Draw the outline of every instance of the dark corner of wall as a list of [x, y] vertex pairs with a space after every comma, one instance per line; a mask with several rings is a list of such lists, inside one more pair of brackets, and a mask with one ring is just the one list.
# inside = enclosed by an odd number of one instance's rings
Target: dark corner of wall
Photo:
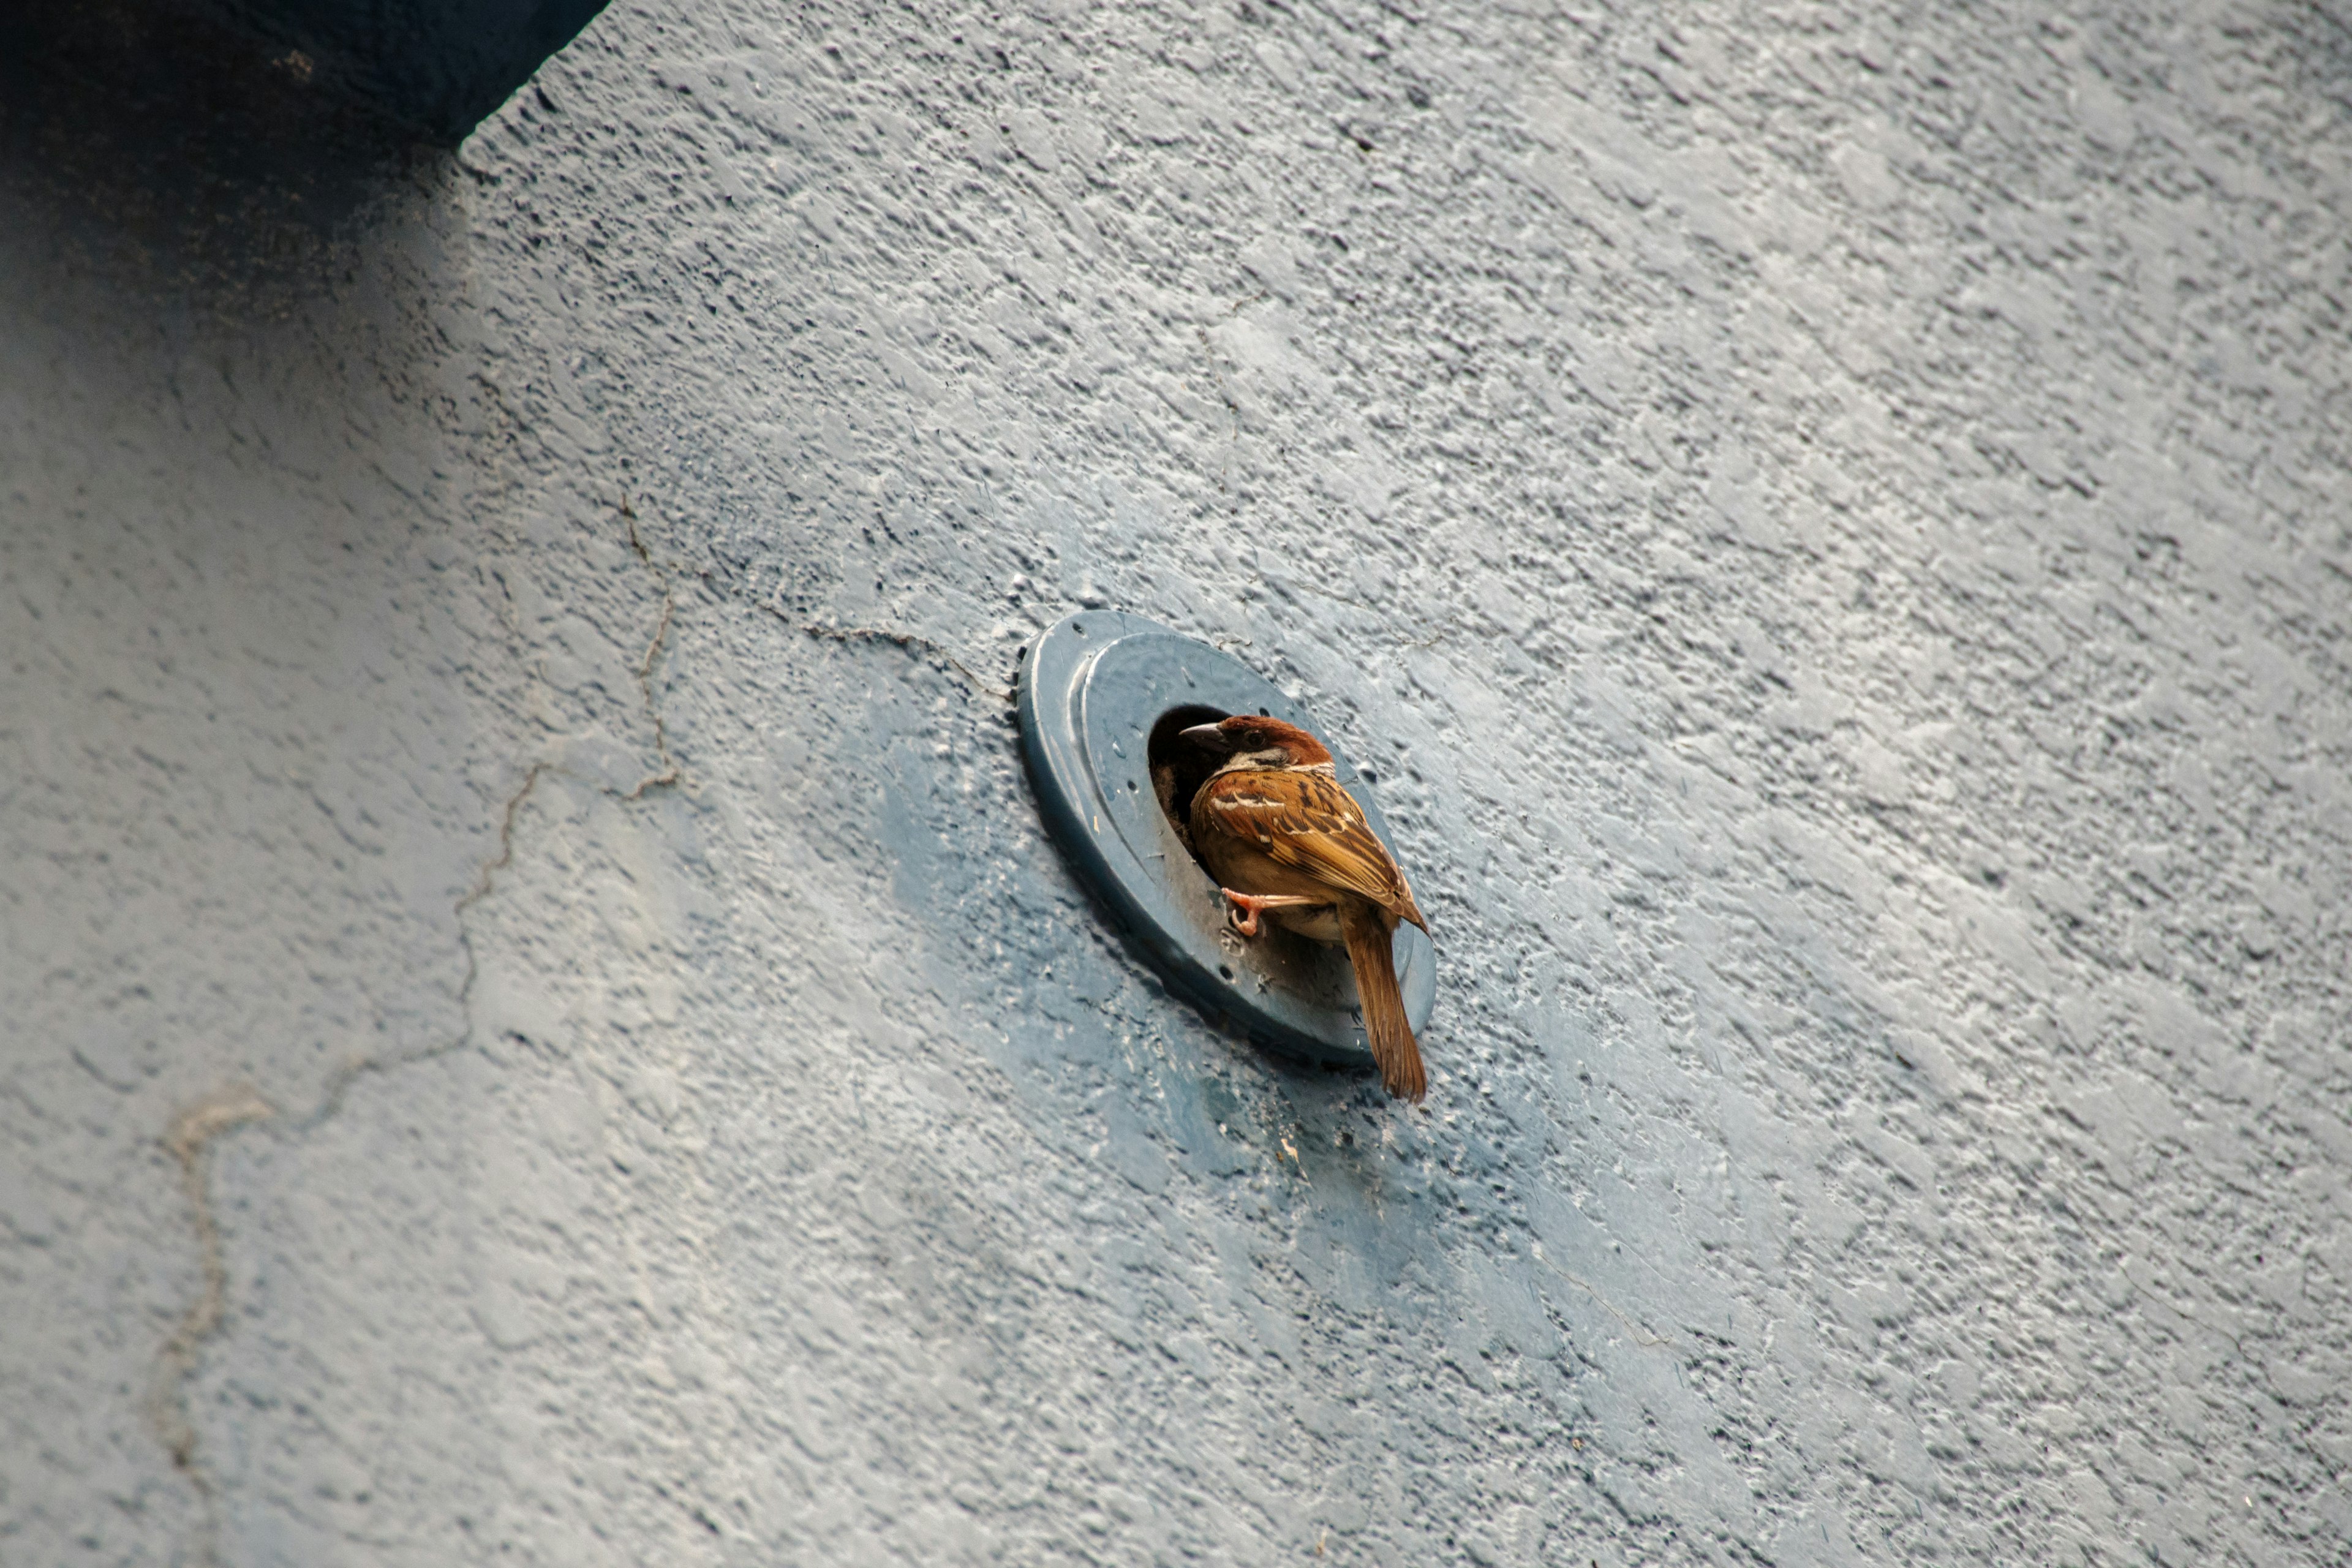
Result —
[[310, 265], [321, 237], [417, 163], [454, 145], [594, 16], [603, 0], [58, 0], [53, 4], [0, 5], [0, 182], [18, 202], [46, 201], [151, 253], [168, 253], [175, 269]]
[[236, 32], [300, 56], [322, 89], [357, 100], [425, 142], [452, 146], [524, 83], [547, 58], [572, 39], [601, 8], [604, 0], [173, 0]]

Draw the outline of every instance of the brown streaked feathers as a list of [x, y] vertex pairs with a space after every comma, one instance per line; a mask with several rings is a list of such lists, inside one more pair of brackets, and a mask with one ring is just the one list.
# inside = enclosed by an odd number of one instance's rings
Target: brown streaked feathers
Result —
[[1192, 810], [1197, 841], [1204, 810], [1218, 831], [1255, 842], [1277, 863], [1305, 870], [1322, 883], [1357, 894], [1400, 919], [1428, 930], [1403, 877], [1352, 797], [1330, 774], [1294, 770], [1251, 769], [1213, 775], [1195, 796]]
[[1369, 1043], [1390, 1094], [1417, 1102], [1426, 1092], [1426, 1074], [1405, 1011], [1393, 963], [1392, 933], [1404, 920], [1428, 930], [1406, 880], [1355, 801], [1332, 773], [1330, 754], [1311, 733], [1264, 716], [1236, 716], [1183, 731], [1186, 739], [1231, 759], [1199, 788], [1191, 804], [1188, 824], [1194, 847], [1234, 907], [1244, 935], [1255, 931], [1260, 915], [1313, 940], [1345, 945], [1354, 972]]

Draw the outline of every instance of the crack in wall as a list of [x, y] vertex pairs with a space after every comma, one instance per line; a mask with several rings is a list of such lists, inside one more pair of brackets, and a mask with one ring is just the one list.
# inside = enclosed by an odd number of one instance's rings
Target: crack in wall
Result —
[[661, 765], [620, 798], [625, 801], [638, 800], [650, 789], [675, 785], [682, 778], [680, 768], [668, 748], [665, 718], [655, 700], [650, 677], [666, 643], [676, 612], [673, 572], [656, 561], [644, 543], [637, 529], [637, 516], [625, 493], [619, 503], [619, 511], [625, 522], [629, 544], [639, 560], [655, 574], [662, 588], [661, 612], [656, 627], [635, 672], [646, 710], [654, 724], [656, 748]]
[[[202, 1566], [218, 1562], [218, 1489], [202, 1462], [197, 1434], [185, 1395], [206, 1343], [217, 1333], [227, 1311], [227, 1273], [209, 1184], [213, 1145], [238, 1127], [277, 1116], [277, 1110], [252, 1087], [236, 1083], [216, 1089], [183, 1110], [164, 1135], [163, 1144], [178, 1163], [198, 1242], [201, 1280], [197, 1296], [157, 1354], [149, 1403], [151, 1420], [175, 1468], [187, 1477], [197, 1496], [201, 1513], [191, 1561]], [[312, 1131], [340, 1111], [352, 1083], [367, 1074], [434, 1059], [462, 1047], [472, 1034], [470, 1005], [480, 966], [464, 913], [491, 891], [496, 874], [512, 865], [515, 826], [521, 807], [552, 764], [535, 762], [502, 809], [497, 856], [482, 864], [475, 883], [453, 906], [465, 967], [457, 999], [462, 1023], [453, 1038], [410, 1056], [356, 1058], [334, 1073], [315, 1108], [289, 1125], [297, 1135]]]
[[[187, 1477], [199, 1502], [198, 1533], [189, 1560], [201, 1566], [218, 1563], [218, 1489], [204, 1464], [186, 1392], [207, 1342], [218, 1334], [227, 1312], [227, 1272], [209, 1180], [215, 1142], [240, 1127], [279, 1116], [278, 1109], [253, 1086], [237, 1082], [215, 1089], [179, 1112], [162, 1139], [178, 1165], [198, 1245], [200, 1282], [196, 1297], [157, 1352], [148, 1400], [150, 1421], [176, 1469]], [[452, 905], [465, 968], [456, 999], [462, 1023], [453, 1037], [412, 1054], [352, 1059], [333, 1074], [314, 1110], [283, 1124], [296, 1136], [312, 1131], [341, 1110], [352, 1084], [363, 1076], [430, 1061], [462, 1048], [474, 1034], [470, 1010], [481, 964], [464, 916], [493, 890], [497, 875], [513, 865], [519, 813], [549, 773], [575, 776], [543, 758], [533, 762], [501, 809], [496, 855], [481, 864], [473, 885]], [[660, 767], [626, 792], [599, 784], [599, 792], [625, 804], [638, 801], [650, 790], [679, 784], [683, 772], [668, 747], [665, 717], [655, 700], [650, 677], [674, 626], [676, 605], [672, 574], [653, 557], [638, 536], [635, 515], [625, 498], [620, 508], [632, 550], [663, 586], [660, 616], [635, 673], [655, 735]]]
[[[1204, 359], [1227, 414], [1231, 428], [1223, 458], [1214, 477], [1220, 491], [1230, 493], [1232, 470], [1243, 440], [1243, 411], [1234, 380], [1218, 362], [1218, 349], [1208, 327], [1195, 327]], [[1271, 298], [1267, 290], [1260, 289], [1237, 300], [1224, 311], [1223, 321], [1234, 321], [1250, 306]]]
[[1530, 1248], [1532, 1256], [1548, 1269], [1570, 1284], [1582, 1290], [1622, 1325], [1635, 1343], [1645, 1348], [1674, 1348], [1673, 1341], [1652, 1332], [1618, 1305], [1611, 1297], [1586, 1280], [1546, 1257], [1539, 1243]]
[[[1017, 700], [1013, 689], [992, 687], [940, 643], [920, 635], [865, 626], [836, 627], [818, 623], [801, 623], [801, 629], [810, 637], [840, 642], [881, 642], [928, 657], [949, 667], [979, 692], [1009, 703]], [[759, 606], [773, 617], [791, 623], [790, 617], [772, 604]]]
[[217, 1561], [218, 1520], [216, 1488], [200, 1462], [196, 1433], [187, 1403], [187, 1384], [195, 1371], [203, 1345], [217, 1332], [226, 1311], [227, 1279], [217, 1220], [208, 1185], [215, 1141], [238, 1127], [276, 1115], [276, 1109], [250, 1085], [235, 1084], [217, 1089], [180, 1111], [163, 1136], [163, 1146], [177, 1163], [198, 1242], [200, 1279], [197, 1295], [158, 1353], [148, 1402], [151, 1420], [176, 1469], [187, 1477], [197, 1495], [201, 1517], [194, 1560], [203, 1564]]
[[[543, 761], [532, 763], [520, 787], [505, 802], [499, 838], [499, 854], [480, 868], [475, 887], [457, 901], [453, 911], [461, 918], [460, 931], [462, 939], [462, 914], [491, 890], [495, 874], [512, 864], [514, 830], [520, 809], [543, 776], [553, 769], [551, 764]], [[472, 978], [470, 971], [460, 991], [461, 1005], [468, 994]]]

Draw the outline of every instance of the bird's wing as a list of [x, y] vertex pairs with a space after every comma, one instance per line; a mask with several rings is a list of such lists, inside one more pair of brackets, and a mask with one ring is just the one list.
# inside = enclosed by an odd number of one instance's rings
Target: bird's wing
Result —
[[1402, 874], [1351, 796], [1328, 773], [1290, 769], [1242, 770], [1212, 777], [1199, 794], [1195, 812], [1205, 810], [1219, 827], [1236, 837], [1258, 844], [1276, 862], [1295, 867], [1336, 888], [1357, 894], [1404, 920], [1426, 927]]

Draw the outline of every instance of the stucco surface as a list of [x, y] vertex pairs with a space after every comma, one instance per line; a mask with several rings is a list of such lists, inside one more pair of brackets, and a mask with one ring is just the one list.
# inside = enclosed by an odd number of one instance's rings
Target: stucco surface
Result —
[[[2344, 306], [2352, 186], [2352, 34], [2312, 6], [1444, 8], [1250, 4], [1229, 9], [614, 5], [452, 159], [368, 174], [337, 227], [152, 233], [10, 156], [26, 223], [0, 226], [1, 689], [0, 1560], [23, 1563], [2340, 1562], [2352, 1548], [2352, 994], [2343, 975], [2352, 847], [2352, 572]], [[1225, 645], [1297, 694], [1372, 765], [1442, 961], [1426, 1107], [1391, 1105], [1368, 1079], [1289, 1068], [1160, 995], [1039, 835], [1003, 698], [1022, 642], [1073, 605], [1129, 607]]]

